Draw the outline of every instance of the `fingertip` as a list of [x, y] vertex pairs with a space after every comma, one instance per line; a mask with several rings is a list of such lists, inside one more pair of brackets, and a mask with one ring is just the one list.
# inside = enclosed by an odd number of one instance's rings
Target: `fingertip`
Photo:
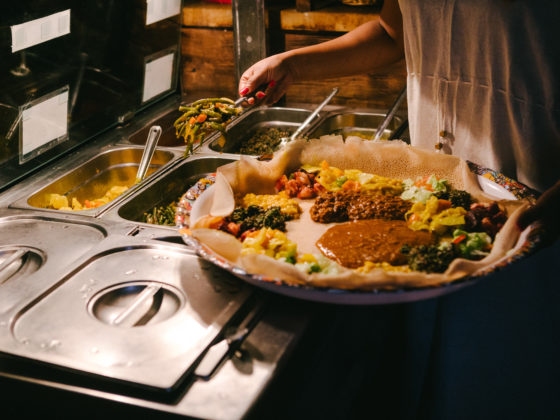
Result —
[[276, 84], [275, 80], [271, 80], [268, 85], [270, 88], [274, 87]]
[[246, 95], [249, 91], [249, 89], [250, 88], [246, 87], [245, 88], [239, 91], [239, 94], [242, 96]]
[[259, 99], [263, 99], [261, 98], [265, 97], [265, 93], [262, 92], [262, 91], [258, 91], [260, 92], [257, 92], [255, 96]]
[[250, 98], [248, 98], [247, 101], [249, 105], [253, 105], [255, 101], [256, 100], [252, 97]]

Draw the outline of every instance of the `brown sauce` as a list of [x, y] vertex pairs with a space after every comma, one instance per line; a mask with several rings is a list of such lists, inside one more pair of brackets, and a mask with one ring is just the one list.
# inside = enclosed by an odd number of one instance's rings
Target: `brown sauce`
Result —
[[431, 244], [435, 241], [431, 233], [420, 231], [413, 231], [407, 227], [406, 222], [398, 220], [388, 220], [373, 219], [348, 222], [331, 227], [320, 237], [316, 244], [325, 256], [348, 268], [359, 268], [367, 261], [374, 262], [387, 262], [393, 265], [399, 265], [406, 264], [406, 258], [400, 251], [401, 247], [406, 244], [411, 246]]
[[325, 223], [342, 222], [350, 220], [372, 219], [374, 218], [392, 220], [403, 220], [406, 213], [410, 208], [412, 203], [397, 196], [383, 195], [377, 193], [349, 191], [337, 191], [335, 192], [324, 192], [317, 198], [310, 210], [310, 214], [313, 221], [321, 223]]

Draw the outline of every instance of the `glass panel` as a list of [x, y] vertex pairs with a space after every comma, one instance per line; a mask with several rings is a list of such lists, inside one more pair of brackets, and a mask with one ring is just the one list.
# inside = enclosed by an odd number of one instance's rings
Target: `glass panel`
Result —
[[[180, 14], [169, 16], [179, 10], [175, 1], [162, 2], [169, 7], [163, 18], [147, 25], [147, 0], [25, 0], [13, 1], [7, 0], [0, 3], [0, 190], [38, 167], [117, 124], [132, 118], [134, 114], [177, 90], [180, 29]], [[41, 147], [35, 151], [25, 150], [26, 159], [19, 159], [21, 153], [20, 138], [30, 138], [21, 132], [26, 125], [22, 123], [23, 112], [42, 98], [50, 98], [62, 89], [68, 89], [68, 135], [50, 143], [50, 148]], [[149, 80], [157, 89], [145, 95], [146, 66], [159, 57], [167, 57], [155, 67], [159, 72], [164, 67], [165, 81]], [[44, 138], [36, 144], [49, 140]]]

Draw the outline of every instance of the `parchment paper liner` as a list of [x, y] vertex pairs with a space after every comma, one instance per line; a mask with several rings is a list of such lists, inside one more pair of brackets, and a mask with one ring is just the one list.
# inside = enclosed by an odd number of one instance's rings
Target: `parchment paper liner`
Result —
[[[507, 210], [508, 220], [496, 237], [490, 255], [478, 262], [458, 258], [453, 261], [444, 274], [388, 272], [378, 268], [364, 274], [340, 267], [340, 274], [303, 273], [290, 264], [262, 255], [241, 255], [241, 243], [233, 236], [224, 232], [211, 229], [197, 228], [197, 220], [192, 218], [195, 213], [198, 219], [210, 213], [212, 209], [220, 209], [218, 215], [230, 214], [234, 207], [233, 194], [240, 197], [249, 192], [260, 194], [273, 194], [275, 182], [284, 174], [296, 170], [304, 164], [319, 165], [324, 159], [332, 166], [342, 169], [357, 169], [370, 173], [398, 179], [412, 178], [432, 174], [448, 180], [453, 188], [468, 190], [477, 201], [488, 202], [496, 200], [483, 192], [479, 185], [475, 174], [470, 171], [465, 161], [453, 156], [435, 153], [413, 147], [399, 141], [377, 142], [367, 141], [357, 137], [348, 137], [344, 143], [341, 136], [325, 136], [311, 141], [297, 140], [290, 143], [270, 161], [266, 162], [242, 156], [240, 160], [219, 168], [216, 183], [211, 189], [220, 192], [195, 203], [191, 215], [192, 236], [225, 259], [251, 273], [281, 280], [285, 283], [321, 287], [357, 290], [392, 289], [396, 288], [438, 286], [489, 269], [513, 249], [519, 236], [515, 222], [521, 210], [528, 205], [525, 201], [500, 200], [499, 204]], [[332, 225], [315, 223], [310, 219], [308, 211], [314, 200], [299, 200], [304, 212], [301, 218], [287, 223], [287, 237], [298, 244], [298, 253], [320, 253], [314, 242]]]

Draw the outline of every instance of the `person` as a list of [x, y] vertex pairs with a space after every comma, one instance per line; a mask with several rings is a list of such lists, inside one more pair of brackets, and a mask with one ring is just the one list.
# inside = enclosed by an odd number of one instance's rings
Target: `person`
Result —
[[256, 93], [262, 104], [270, 104], [279, 100], [291, 84], [296, 82], [374, 72], [406, 56], [409, 118], [412, 145], [432, 149], [436, 147], [502, 173], [539, 191], [546, 191], [537, 203], [520, 217], [520, 229], [540, 220], [546, 227], [546, 242], [550, 243], [560, 236], [560, 166], [556, 163], [560, 156], [560, 85], [556, 77], [560, 72], [557, 20], [560, 14], [558, 2], [550, 1], [529, 2], [500, 0], [493, 1], [481, 0], [448, 3], [388, 0], [384, 2], [378, 20], [368, 22], [348, 33], [326, 42], [289, 51], [268, 57], [256, 63], [244, 72], [239, 81], [239, 94], [244, 95], [267, 83], [267, 89]]
[[560, 1], [489, 0], [433, 0], [384, 0], [379, 18], [333, 40], [273, 55], [254, 64], [244, 72], [239, 81], [239, 95], [245, 95], [263, 85], [268, 86], [255, 95], [260, 104], [271, 104], [282, 98], [291, 83], [374, 72], [405, 57], [406, 62], [408, 112], [411, 145], [455, 155], [501, 172], [541, 193], [536, 203], [519, 216], [518, 226], [522, 230], [533, 223], [542, 224], [544, 250], [492, 275], [473, 286], [441, 298], [405, 305], [405, 322], [394, 327], [404, 329], [407, 352], [401, 359], [402, 382], [398, 418], [555, 418], [560, 409], [556, 396], [560, 390], [560, 364], [557, 359], [560, 343], [557, 338], [560, 316], [557, 306], [560, 290], [557, 278], [560, 271], [560, 163], [560, 26]]

